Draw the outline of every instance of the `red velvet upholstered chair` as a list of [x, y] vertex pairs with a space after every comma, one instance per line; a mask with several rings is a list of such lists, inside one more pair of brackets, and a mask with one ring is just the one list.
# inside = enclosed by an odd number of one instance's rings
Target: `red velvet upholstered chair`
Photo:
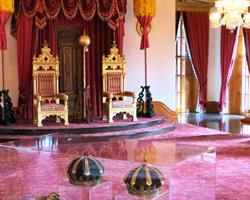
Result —
[[37, 57], [33, 56], [33, 78], [34, 110], [34, 123], [38, 126], [42, 126], [42, 120], [50, 116], [56, 116], [56, 121], [57, 123], [61, 122], [61, 119], [64, 119], [64, 124], [68, 126], [68, 102], [67, 104], [68, 96], [63, 93], [59, 93], [59, 62], [58, 57], [54, 58], [49, 51], [51, 51], [47, 44], [44, 44], [41, 50], [41, 54]]
[[114, 43], [110, 49], [110, 53], [107, 57], [103, 56], [102, 64], [103, 68], [102, 67], [103, 87], [103, 120], [108, 118], [108, 122], [113, 122], [113, 117], [121, 112], [123, 115], [123, 119], [127, 119], [127, 114], [133, 117], [132, 121], [137, 121], [136, 95], [135, 92], [125, 91], [125, 85], [126, 65], [126, 61], [124, 57], [119, 55], [115, 43]]
[[243, 131], [243, 126], [246, 125], [250, 125], [250, 117], [249, 113], [250, 115], [249, 111], [247, 111], [245, 117], [241, 119], [240, 118], [242, 133]]

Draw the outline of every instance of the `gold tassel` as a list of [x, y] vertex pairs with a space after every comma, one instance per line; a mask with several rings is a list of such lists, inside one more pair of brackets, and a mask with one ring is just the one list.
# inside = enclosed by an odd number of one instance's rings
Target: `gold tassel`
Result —
[[154, 17], [156, 13], [156, 1], [154, 0], [134, 0], [134, 14], [136, 17], [149, 16]]
[[14, 0], [0, 0], [0, 11], [10, 12], [13, 13], [14, 11]]

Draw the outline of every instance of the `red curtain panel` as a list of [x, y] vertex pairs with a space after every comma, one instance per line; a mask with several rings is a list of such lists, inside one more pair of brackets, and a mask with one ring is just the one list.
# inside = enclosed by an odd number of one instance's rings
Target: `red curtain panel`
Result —
[[83, 19], [88, 21], [92, 20], [95, 14], [96, 14], [104, 21], [108, 22], [114, 20], [114, 18], [119, 18], [117, 19], [123, 20], [126, 12], [126, 7], [127, 3], [126, 0], [108, 0], [110, 1], [104, 0], [64, 0], [60, 1], [50, 0], [21, 0], [21, 6], [27, 18], [32, 18], [37, 15], [38, 12], [44, 10], [46, 14], [45, 19], [54, 19], [58, 16], [61, 11], [68, 20], [72, 19], [77, 16], [78, 11]]
[[233, 69], [233, 65], [235, 57], [237, 46], [237, 44], [236, 46], [239, 31], [238, 28], [233, 31], [229, 30], [224, 26], [222, 26], [221, 29], [221, 56], [220, 55], [221, 61], [221, 83], [220, 96], [219, 107], [219, 111], [222, 111], [225, 107], [227, 102], [226, 101], [226, 92], [231, 75]]
[[181, 12], [180, 11], [176, 11], [176, 18], [175, 16], [176, 24], [176, 28], [175, 26], [176, 30], [175, 34], [177, 35], [178, 27], [181, 15]]
[[209, 37], [209, 13], [205, 12], [184, 12], [183, 15], [186, 34], [192, 64], [197, 80], [198, 78], [199, 86], [199, 105], [201, 109], [206, 110], [207, 94], [207, 82], [208, 60]]
[[32, 119], [33, 115], [33, 108], [32, 79], [32, 60], [34, 49], [34, 44], [36, 44], [37, 35], [36, 32], [36, 28], [33, 27], [33, 20], [31, 19], [26, 18], [26, 17], [23, 12], [20, 17], [19, 24], [17, 31], [17, 41], [18, 59], [18, 63], [19, 91], [18, 108], [20, 116], [23, 119]]
[[244, 39], [245, 43], [246, 56], [248, 67], [249, 73], [250, 71], [250, 29], [246, 28], [243, 28]]
[[0, 11], [0, 50], [6, 50], [7, 48], [7, 42], [6, 38], [5, 25], [7, 22], [10, 14], [8, 13], [10, 12]]

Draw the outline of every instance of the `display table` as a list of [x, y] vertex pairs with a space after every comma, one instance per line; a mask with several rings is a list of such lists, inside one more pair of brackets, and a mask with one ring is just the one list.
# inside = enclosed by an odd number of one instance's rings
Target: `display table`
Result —
[[[39, 196], [43, 196], [53, 192], [58, 192], [62, 199], [68, 199], [72, 200], [76, 199], [107, 200], [124, 200], [128, 199], [133, 200], [150, 199], [154, 200], [177, 199], [215, 199], [216, 153], [215, 148], [211, 147], [172, 143], [165, 141], [161, 141], [126, 139], [99, 141], [81, 136], [62, 136], [55, 134], [7, 143], [0, 147], [0, 155], [1, 159], [0, 168], [0, 196], [4, 199], [9, 199], [14, 194], [22, 199], [34, 199]], [[123, 180], [126, 173], [131, 169], [142, 163], [146, 163], [157, 168], [163, 173], [165, 180], [161, 193], [156, 196], [148, 198], [128, 194], [126, 186]], [[86, 187], [71, 185], [68, 181], [66, 170], [69, 163], [74, 159], [84, 155], [90, 155], [95, 157], [103, 163], [105, 168], [101, 184], [91, 187]], [[13, 180], [13, 173], [15, 173], [15, 177]]]

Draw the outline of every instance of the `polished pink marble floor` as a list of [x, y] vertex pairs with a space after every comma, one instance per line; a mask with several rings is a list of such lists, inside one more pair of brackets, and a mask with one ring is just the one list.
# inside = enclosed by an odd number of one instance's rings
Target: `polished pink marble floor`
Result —
[[[123, 178], [127, 171], [133, 167], [138, 165], [142, 162], [147, 162], [159, 168], [164, 174], [167, 181], [163, 188], [163, 192], [169, 189], [168, 198], [172, 199], [250, 199], [250, 177], [249, 173], [250, 167], [250, 137], [243, 135], [235, 135], [187, 124], [178, 124], [175, 130], [167, 133], [160, 133], [153, 136], [147, 136], [137, 139], [126, 139], [122, 138], [118, 139], [105, 140], [103, 133], [92, 135], [79, 135], [72, 134], [62, 135], [57, 133], [45, 135], [40, 137], [36, 136], [11, 142], [5, 143], [0, 146], [0, 199], [33, 199], [38, 196], [45, 195], [53, 191], [69, 196], [64, 196], [64, 199], [86, 199], [81, 188], [69, 185], [66, 173], [66, 169], [71, 160], [78, 156], [87, 155], [97, 156], [105, 164], [105, 172], [103, 178], [103, 182], [108, 184], [112, 181], [112, 197], [106, 199], [124, 198], [127, 195], [125, 186], [123, 182]], [[70, 196], [71, 191], [79, 196], [74, 197]], [[100, 196], [94, 199], [104, 199], [100, 191]], [[217, 147], [215, 151], [208, 147]], [[130, 195], [128, 199], [134, 199]], [[166, 199], [165, 195], [162, 199]]]
[[[0, 196], [6, 199], [31, 199], [55, 191], [62, 194], [64, 199], [95, 199], [86, 197], [86, 191], [83, 192], [82, 187], [69, 185], [66, 173], [66, 169], [71, 160], [79, 156], [88, 155], [94, 156], [101, 160], [105, 167], [105, 172], [103, 178], [103, 182], [108, 182], [112, 183], [112, 194], [106, 199], [123, 198], [128, 196], [123, 178], [128, 171], [142, 163], [147, 163], [155, 166], [163, 172], [166, 180], [162, 190], [163, 199], [167, 197], [171, 199], [186, 198], [193, 196], [193, 191], [207, 199], [213, 199], [215, 194], [215, 151], [209, 153], [208, 147], [202, 146], [185, 145], [172, 143], [167, 143], [160, 141], [129, 139], [102, 140], [98, 141], [91, 139], [84, 135], [70, 135], [50, 134], [44, 136], [22, 139], [18, 141], [3, 143], [0, 147], [1, 162], [0, 167]], [[196, 173], [192, 173], [186, 169], [186, 165], [195, 169]], [[180, 191], [180, 185], [190, 185]], [[206, 185], [202, 190], [200, 186], [205, 180]], [[102, 194], [105, 190], [101, 190], [99, 199], [103, 199]], [[71, 195], [66, 191], [76, 191]], [[181, 170], [182, 178], [178, 177]], [[204, 162], [204, 157], [210, 158]]]

